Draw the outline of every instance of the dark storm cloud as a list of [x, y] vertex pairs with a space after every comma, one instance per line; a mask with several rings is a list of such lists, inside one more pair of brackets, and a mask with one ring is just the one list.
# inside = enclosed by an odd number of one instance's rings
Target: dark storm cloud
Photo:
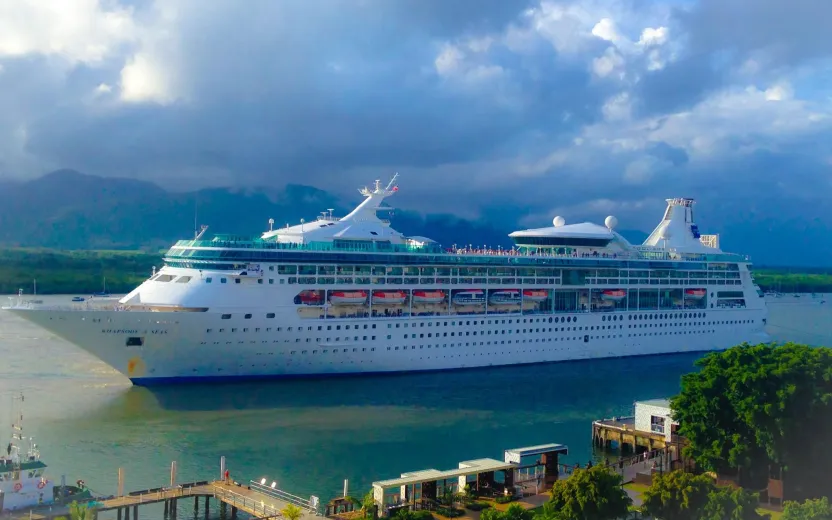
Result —
[[[92, 112], [83, 103], [60, 108], [33, 126], [28, 150], [55, 162], [104, 174], [202, 167], [232, 171], [242, 184], [298, 181], [329, 170], [376, 166], [425, 167], [484, 159], [506, 153], [506, 145], [531, 132], [560, 132], [590, 121], [605, 93], [602, 87], [591, 88], [585, 65], [556, 63], [551, 55], [539, 56], [533, 67], [515, 68], [479, 84], [460, 84], [438, 77], [433, 68], [442, 40], [471, 31], [503, 27], [525, 7], [527, 2], [415, 2], [413, 10], [400, 3], [374, 2], [329, 2], [264, 4], [265, 11], [250, 9], [219, 16], [209, 8], [183, 18], [178, 53], [188, 58], [177, 63], [177, 75], [190, 85], [187, 102], [164, 105], [125, 105], [104, 113]], [[501, 90], [508, 103], [493, 94]]]
[[739, 59], [747, 58], [758, 52], [763, 53], [762, 57], [779, 66], [791, 66], [815, 58], [828, 58], [832, 50], [832, 34], [829, 30], [829, 21], [832, 17], [832, 2], [813, 0], [700, 0], [696, 7], [687, 12], [679, 10], [678, 17], [689, 35], [692, 53], [735, 52]]

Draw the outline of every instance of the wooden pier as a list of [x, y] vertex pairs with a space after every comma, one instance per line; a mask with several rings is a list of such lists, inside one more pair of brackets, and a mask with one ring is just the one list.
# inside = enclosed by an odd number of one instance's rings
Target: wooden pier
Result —
[[[155, 504], [164, 504], [164, 517], [175, 520], [177, 515], [178, 505], [181, 501], [193, 499], [194, 517], [198, 515], [200, 501], [204, 501], [203, 510], [208, 517], [209, 500], [213, 498], [220, 501], [220, 507], [223, 514], [230, 507], [230, 519], [236, 519], [239, 510], [255, 518], [262, 519], [275, 519], [283, 516], [281, 512], [291, 502], [266, 491], [252, 489], [252, 485], [247, 486], [223, 481], [203, 481], [162, 489], [149, 490], [97, 501], [97, 505], [93, 510], [96, 518], [100, 512], [116, 511], [118, 520], [140, 520], [140, 506]], [[9, 516], [1, 517], [12, 519], [49, 520], [59, 517], [69, 517], [69, 506], [53, 506], [47, 510], [43, 508], [14, 512]], [[303, 512], [300, 520], [310, 520], [321, 515], [314, 511], [301, 508]]]

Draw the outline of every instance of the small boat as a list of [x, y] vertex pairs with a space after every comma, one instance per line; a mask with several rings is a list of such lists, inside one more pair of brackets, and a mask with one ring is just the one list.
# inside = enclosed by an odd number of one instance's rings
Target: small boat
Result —
[[95, 297], [110, 297], [110, 293], [107, 291], [106, 286], [106, 277], [104, 277], [103, 280], [103, 287], [101, 292], [93, 293], [94, 298]]
[[85, 298], [84, 297], [76, 296], [77, 297], [73, 297], [71, 301], [74, 302], [84, 302], [85, 300]]
[[329, 294], [329, 301], [334, 305], [353, 305], [366, 303], [368, 293], [365, 291], [331, 291]]
[[521, 297], [520, 291], [515, 289], [509, 289], [507, 290], [498, 290], [493, 292], [489, 297], [489, 302], [496, 305], [503, 305], [520, 303]]
[[524, 289], [523, 292], [523, 299], [527, 301], [535, 302], [539, 302], [544, 301], [548, 298], [548, 291], [541, 289]]
[[379, 305], [401, 305], [407, 300], [407, 294], [403, 291], [374, 291], [372, 294], [372, 303]]
[[316, 305], [321, 305], [323, 302], [323, 291], [304, 290], [300, 292], [295, 299], [295, 304]]
[[31, 438], [23, 436], [23, 416], [21, 408], [24, 400], [22, 395], [15, 395], [12, 404], [14, 421], [10, 441], [0, 456], [0, 473], [4, 473], [9, 476], [0, 481], [0, 495], [4, 498], [2, 506], [3, 511], [19, 509], [41, 505], [49, 505], [55, 502], [55, 483], [45, 475], [47, 467], [41, 460], [37, 444], [33, 443]]
[[621, 301], [625, 299], [627, 295], [626, 291], [622, 289], [617, 289], [613, 290], [602, 290], [602, 299], [609, 301]]
[[696, 299], [700, 299], [705, 297], [707, 291], [704, 289], [685, 289], [685, 297]]
[[413, 292], [413, 302], [416, 303], [429, 304], [433, 304], [442, 303], [445, 299], [446, 295], [445, 292], [440, 290], [434, 291], [417, 290]]
[[481, 304], [485, 303], [485, 295], [483, 290], [463, 290], [455, 293], [452, 300], [455, 305], [464, 305]]

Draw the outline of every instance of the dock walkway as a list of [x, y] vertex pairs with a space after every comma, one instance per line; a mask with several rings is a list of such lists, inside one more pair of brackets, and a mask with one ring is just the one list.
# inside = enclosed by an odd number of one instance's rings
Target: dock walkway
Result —
[[[199, 497], [203, 497], [207, 500], [213, 498], [220, 500], [224, 507], [228, 506], [232, 508], [232, 518], [236, 517], [237, 509], [257, 519], [271, 519], [282, 518], [282, 511], [290, 502], [266, 492], [262, 492], [240, 484], [221, 481], [210, 482], [204, 481], [168, 488], [160, 488], [96, 501], [95, 513], [110, 511], [119, 511], [119, 518], [139, 520], [139, 506], [164, 503], [174, 509], [178, 500], [193, 497], [195, 510], [198, 506]], [[25, 519], [38, 520], [48, 520], [69, 515], [68, 506], [51, 506], [53, 507], [14, 512], [7, 516], [3, 515], [2, 519], [21, 520]], [[316, 512], [302, 508], [303, 514], [299, 520], [311, 520], [319, 516]]]

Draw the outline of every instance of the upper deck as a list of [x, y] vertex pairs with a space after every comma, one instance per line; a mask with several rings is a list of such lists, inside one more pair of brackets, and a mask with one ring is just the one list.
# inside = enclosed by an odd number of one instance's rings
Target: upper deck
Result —
[[419, 246], [379, 242], [365, 243], [338, 242], [279, 243], [258, 239], [221, 238], [213, 240], [180, 240], [164, 255], [168, 263], [209, 263], [214, 268], [223, 268], [215, 264], [253, 262], [302, 262], [374, 264], [423, 265], [553, 266], [595, 266], [682, 269], [698, 269], [690, 263], [748, 263], [748, 257], [729, 253], [690, 253], [667, 250], [643, 249], [636, 247], [629, 251], [606, 253], [599, 251], [580, 251], [576, 249], [537, 251], [517, 249], [468, 249], [456, 248], [444, 249], [434, 244]]
[[633, 245], [614, 230], [619, 220], [612, 216], [606, 218], [603, 226], [589, 222], [567, 225], [564, 217], [556, 217], [551, 227], [522, 230], [509, 234], [516, 245], [510, 249], [471, 246], [444, 248], [429, 238], [406, 236], [390, 227], [390, 221], [378, 218], [378, 212], [386, 209], [381, 202], [398, 191], [395, 176], [385, 188], [377, 180], [374, 187], [360, 190], [366, 199], [344, 218], [333, 217], [330, 210], [315, 221], [273, 230], [274, 220], [269, 220], [270, 230], [258, 238], [219, 234], [213, 240], [201, 240], [201, 233], [193, 240], [180, 240], [168, 252], [165, 259], [170, 266], [194, 268], [239, 269], [241, 264], [264, 262], [395, 265], [488, 266], [585, 266], [699, 270], [709, 263], [749, 263], [746, 257], [720, 251], [718, 235], [702, 236], [693, 220], [693, 199], [670, 199], [663, 219], [643, 245]]

